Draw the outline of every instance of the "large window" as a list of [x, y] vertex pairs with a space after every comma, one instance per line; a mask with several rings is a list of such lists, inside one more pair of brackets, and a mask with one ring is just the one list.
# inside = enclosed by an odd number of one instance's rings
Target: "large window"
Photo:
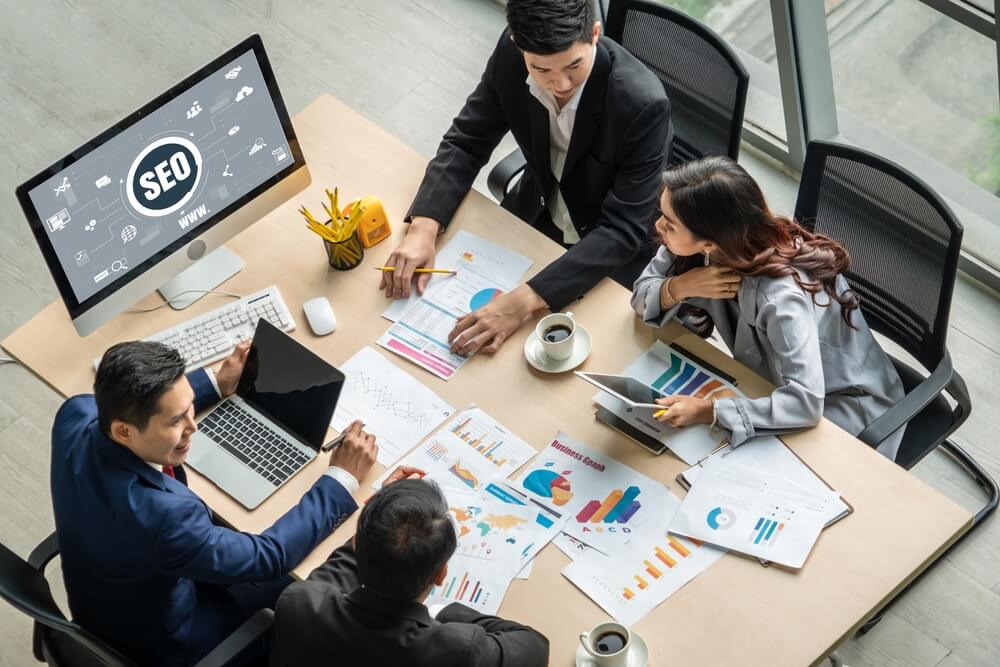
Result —
[[658, 0], [702, 20], [726, 39], [743, 59], [751, 78], [743, 138], [797, 170], [810, 139], [832, 139], [855, 144], [895, 161], [924, 179], [948, 201], [965, 227], [962, 268], [1000, 289], [1000, 93], [995, 0], [735, 0]]

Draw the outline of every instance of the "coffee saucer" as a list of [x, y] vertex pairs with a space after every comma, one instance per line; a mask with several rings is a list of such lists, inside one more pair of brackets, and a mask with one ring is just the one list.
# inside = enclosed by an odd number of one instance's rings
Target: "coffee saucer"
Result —
[[[632, 638], [629, 652], [628, 667], [646, 667], [649, 663], [649, 651], [647, 646], [642, 637], [633, 631], [631, 634]], [[576, 667], [597, 667], [598, 664], [582, 645], [578, 645], [575, 658]]]
[[575, 336], [572, 354], [566, 360], [554, 360], [544, 354], [542, 342], [534, 331], [529, 334], [524, 344], [524, 354], [529, 364], [537, 370], [547, 373], [560, 373], [574, 369], [586, 360], [592, 349], [592, 340], [586, 329], [577, 323], [575, 327]]

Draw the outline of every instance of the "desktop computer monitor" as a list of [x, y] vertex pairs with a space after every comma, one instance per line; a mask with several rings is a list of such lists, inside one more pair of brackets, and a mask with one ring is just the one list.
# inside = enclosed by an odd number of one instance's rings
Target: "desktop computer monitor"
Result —
[[310, 184], [310, 176], [259, 35], [252, 36], [17, 188], [17, 196], [78, 334], [85, 336], [156, 288], [174, 308], [185, 306], [241, 269], [242, 261], [221, 244]]

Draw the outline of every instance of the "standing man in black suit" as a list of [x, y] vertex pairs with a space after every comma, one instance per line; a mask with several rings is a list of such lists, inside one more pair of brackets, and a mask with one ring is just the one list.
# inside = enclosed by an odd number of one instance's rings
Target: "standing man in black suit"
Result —
[[444, 498], [436, 485], [416, 478], [414, 469], [402, 468], [396, 471], [361, 511], [354, 540], [341, 547], [305, 580], [290, 585], [277, 601], [272, 639], [271, 667], [312, 667], [323, 655], [331, 664], [400, 667], [545, 667], [548, 663], [548, 640], [528, 626], [479, 613], [456, 602], [446, 606], [433, 617], [423, 602], [435, 585], [442, 585], [448, 573], [447, 563], [456, 548], [457, 536]]
[[389, 298], [409, 297], [412, 279], [421, 294], [430, 276], [413, 270], [434, 265], [436, 237], [446, 228], [479, 172], [508, 130], [512, 133], [527, 161], [523, 176], [501, 205], [567, 248], [567, 252], [526, 282], [459, 321], [450, 336], [453, 352], [469, 354], [481, 349], [492, 354], [523, 324], [544, 310], [559, 311], [608, 275], [629, 287], [651, 258], [656, 244], [649, 242], [660, 188], [660, 174], [666, 165], [672, 135], [668, 101], [659, 79], [621, 46], [601, 36], [591, 0], [507, 0], [507, 26], [487, 64], [481, 80], [446, 133], [407, 214], [408, 233], [386, 262], [396, 270], [382, 273], [381, 287]]

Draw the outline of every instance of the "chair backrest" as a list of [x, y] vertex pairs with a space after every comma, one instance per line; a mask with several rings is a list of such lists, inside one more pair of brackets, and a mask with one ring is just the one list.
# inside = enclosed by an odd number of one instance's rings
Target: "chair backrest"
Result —
[[841, 243], [851, 256], [851, 268], [845, 277], [860, 298], [862, 312], [871, 327], [895, 341], [927, 368], [932, 370], [944, 356], [952, 295], [957, 272], [963, 229], [947, 205], [926, 183], [896, 164], [858, 148], [826, 141], [811, 141], [808, 147], [795, 209], [795, 217], [800, 223]]
[[36, 570], [5, 546], [0, 543], [0, 597], [41, 624], [42, 642], [46, 644], [46, 652], [56, 658], [53, 663], [86, 667], [93, 665], [106, 665], [110, 667], [133, 667], [133, 663], [80, 626], [66, 619], [54, 601], [49, 585], [42, 572]]
[[708, 155], [726, 155], [736, 160], [739, 156], [741, 133], [749, 81], [747, 70], [728, 44], [714, 31], [684, 13], [662, 4], [641, 0], [611, 0], [604, 33], [623, 46], [659, 77], [671, 102], [671, 117], [675, 134], [671, 163], [677, 164]]

